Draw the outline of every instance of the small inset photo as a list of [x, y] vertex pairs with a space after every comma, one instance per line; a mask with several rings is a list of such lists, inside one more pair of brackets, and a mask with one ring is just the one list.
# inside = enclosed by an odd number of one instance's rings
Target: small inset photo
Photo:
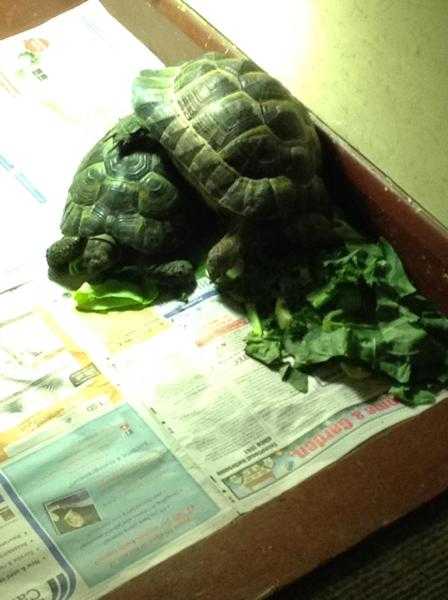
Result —
[[1, 507], [0, 505], [0, 521], [3, 522], [7, 522], [12, 520], [16, 517], [15, 516], [14, 512], [8, 507]]
[[71, 494], [45, 503], [44, 506], [54, 527], [59, 534], [65, 534], [82, 528], [102, 520], [96, 508], [93, 500], [87, 490], [83, 489]]
[[15, 515], [11, 508], [8, 506], [3, 496], [0, 493], [0, 524], [5, 523], [14, 519]]

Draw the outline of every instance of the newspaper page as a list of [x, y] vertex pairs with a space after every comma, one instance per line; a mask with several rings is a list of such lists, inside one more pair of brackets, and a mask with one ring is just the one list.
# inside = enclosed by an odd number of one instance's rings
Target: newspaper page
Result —
[[300, 393], [277, 374], [244, 354], [244, 345], [249, 326], [243, 314], [224, 301], [210, 283], [203, 279], [188, 302], [174, 302], [144, 310], [128, 322], [110, 315], [105, 320], [96, 315], [84, 315], [67, 310], [60, 318], [77, 333], [90, 331], [98, 352], [109, 353], [124, 391], [151, 408], [198, 465], [208, 473], [219, 488], [235, 505], [239, 512], [248, 511], [287, 490], [338, 459], [375, 434], [403, 420], [415, 416], [428, 407], [410, 409], [383, 392], [389, 387], [385, 380], [372, 376], [358, 380], [349, 379], [336, 367], [318, 369], [310, 379], [309, 390], [306, 394]]
[[[55, 289], [41, 282], [24, 284], [0, 293], [0, 583], [1, 597], [14, 598], [31, 590], [44, 600], [56, 598], [95, 598], [221, 527], [237, 515], [209, 479], [159, 424], [152, 414], [127, 394], [125, 402], [122, 392], [107, 376], [107, 362], [94, 363], [86, 351], [75, 343], [63, 323], [54, 318], [56, 303], [65, 301]], [[105, 364], [105, 373], [96, 365]]]
[[0, 265], [0, 597], [49, 600], [94, 599], [221, 527], [237, 515], [225, 498], [147, 409], [121, 390], [107, 355], [94, 355], [79, 343], [56, 316], [58, 303], [70, 303], [70, 294], [46, 280], [45, 248], [58, 237], [59, 221], [72, 176], [83, 155], [118, 118], [130, 112], [130, 81], [141, 68], [158, 66], [160, 62], [96, 2], [89, 2], [38, 27], [0, 43], [0, 93], [2, 137], [0, 144], [0, 187], [8, 215], [0, 224], [0, 250], [4, 258]]
[[121, 403], [123, 399], [120, 391], [98, 367], [86, 352], [80, 348], [54, 319], [50, 311], [36, 301], [40, 291], [35, 284], [27, 283], [10, 290], [0, 290], [0, 466], [3, 461], [17, 456], [41, 443], [69, 430], [76, 424]]

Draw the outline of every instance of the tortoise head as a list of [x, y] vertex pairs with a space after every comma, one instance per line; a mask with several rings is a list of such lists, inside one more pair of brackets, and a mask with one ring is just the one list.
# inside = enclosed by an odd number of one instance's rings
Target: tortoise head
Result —
[[93, 277], [102, 273], [110, 269], [118, 261], [119, 255], [118, 247], [114, 239], [110, 236], [106, 234], [90, 237], [87, 242], [83, 253], [82, 260], [83, 266], [89, 276]]

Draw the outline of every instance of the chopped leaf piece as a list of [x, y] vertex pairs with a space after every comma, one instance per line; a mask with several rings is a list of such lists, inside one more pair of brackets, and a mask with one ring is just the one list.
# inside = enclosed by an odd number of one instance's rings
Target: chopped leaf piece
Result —
[[327, 332], [320, 328], [316, 327], [306, 334], [298, 346], [294, 356], [295, 360], [295, 365], [299, 367], [312, 364], [316, 364], [328, 361], [332, 358], [346, 356], [348, 349], [348, 340], [349, 330], [343, 327], [333, 331]]
[[284, 330], [288, 329], [292, 322], [293, 316], [291, 312], [287, 307], [284, 299], [279, 297], [276, 302], [275, 307], [275, 315], [277, 323], [280, 329]]
[[337, 283], [335, 280], [331, 280], [330, 282], [318, 289], [308, 294], [307, 299], [314, 308], [319, 309], [329, 303], [334, 297], [336, 293], [337, 287]]
[[263, 327], [260, 318], [256, 309], [252, 304], [246, 304], [246, 312], [249, 322], [251, 326], [251, 332], [253, 336], [261, 336], [263, 333]]
[[415, 287], [410, 282], [406, 274], [403, 266], [398, 256], [390, 244], [388, 244], [385, 240], [381, 239], [378, 244], [382, 251], [385, 259], [384, 280], [388, 285], [392, 289], [398, 294], [400, 298], [416, 292]]
[[427, 404], [433, 404], [436, 399], [435, 395], [432, 391], [428, 390], [422, 389], [413, 390], [410, 386], [392, 386], [389, 391], [389, 392], [404, 403], [414, 407]]
[[294, 387], [298, 391], [302, 393], [308, 393], [308, 375], [305, 373], [295, 368], [288, 364], [283, 368], [281, 372], [282, 380], [286, 381]]
[[85, 283], [77, 290], [73, 294], [78, 310], [96, 312], [107, 312], [111, 310], [128, 310], [148, 306], [154, 302], [158, 296], [158, 288], [154, 283], [146, 282], [144, 292], [138, 285], [128, 282], [124, 285], [121, 281], [110, 279], [102, 283], [94, 284]]
[[378, 368], [392, 378], [401, 383], [409, 383], [411, 376], [411, 364], [407, 361], [403, 362], [390, 360], [382, 360], [378, 362]]
[[280, 360], [281, 356], [281, 341], [277, 337], [272, 338], [267, 335], [260, 336], [250, 335], [247, 340], [245, 350], [248, 355], [267, 365], [272, 365]]

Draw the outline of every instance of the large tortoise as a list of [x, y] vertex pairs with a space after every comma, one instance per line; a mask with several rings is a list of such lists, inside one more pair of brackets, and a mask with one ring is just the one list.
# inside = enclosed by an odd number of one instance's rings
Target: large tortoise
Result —
[[123, 249], [131, 249], [150, 257], [163, 255], [172, 252], [184, 242], [189, 232], [188, 212], [185, 199], [172, 181], [176, 174], [159, 146], [140, 125], [133, 114], [120, 120], [91, 150], [82, 161], [70, 186], [61, 224], [62, 238], [51, 245], [47, 252], [47, 261], [51, 271], [56, 274], [66, 271], [70, 262], [78, 258], [87, 278], [94, 278], [112, 268], [121, 257]]
[[[298, 237], [307, 232], [307, 245], [315, 232], [317, 244], [323, 232], [329, 231], [327, 218], [328, 202], [320, 174], [321, 152], [317, 134], [305, 108], [282, 84], [246, 58], [233, 58], [215, 53], [207, 53], [201, 57], [174, 67], [142, 71], [133, 84], [134, 110], [141, 123], [168, 152], [174, 163], [212, 209], [241, 223], [281, 220], [287, 225], [286, 229]], [[230, 233], [210, 252], [208, 265], [211, 276], [216, 278], [234, 264], [241, 250], [241, 231], [238, 225], [236, 234]]]

